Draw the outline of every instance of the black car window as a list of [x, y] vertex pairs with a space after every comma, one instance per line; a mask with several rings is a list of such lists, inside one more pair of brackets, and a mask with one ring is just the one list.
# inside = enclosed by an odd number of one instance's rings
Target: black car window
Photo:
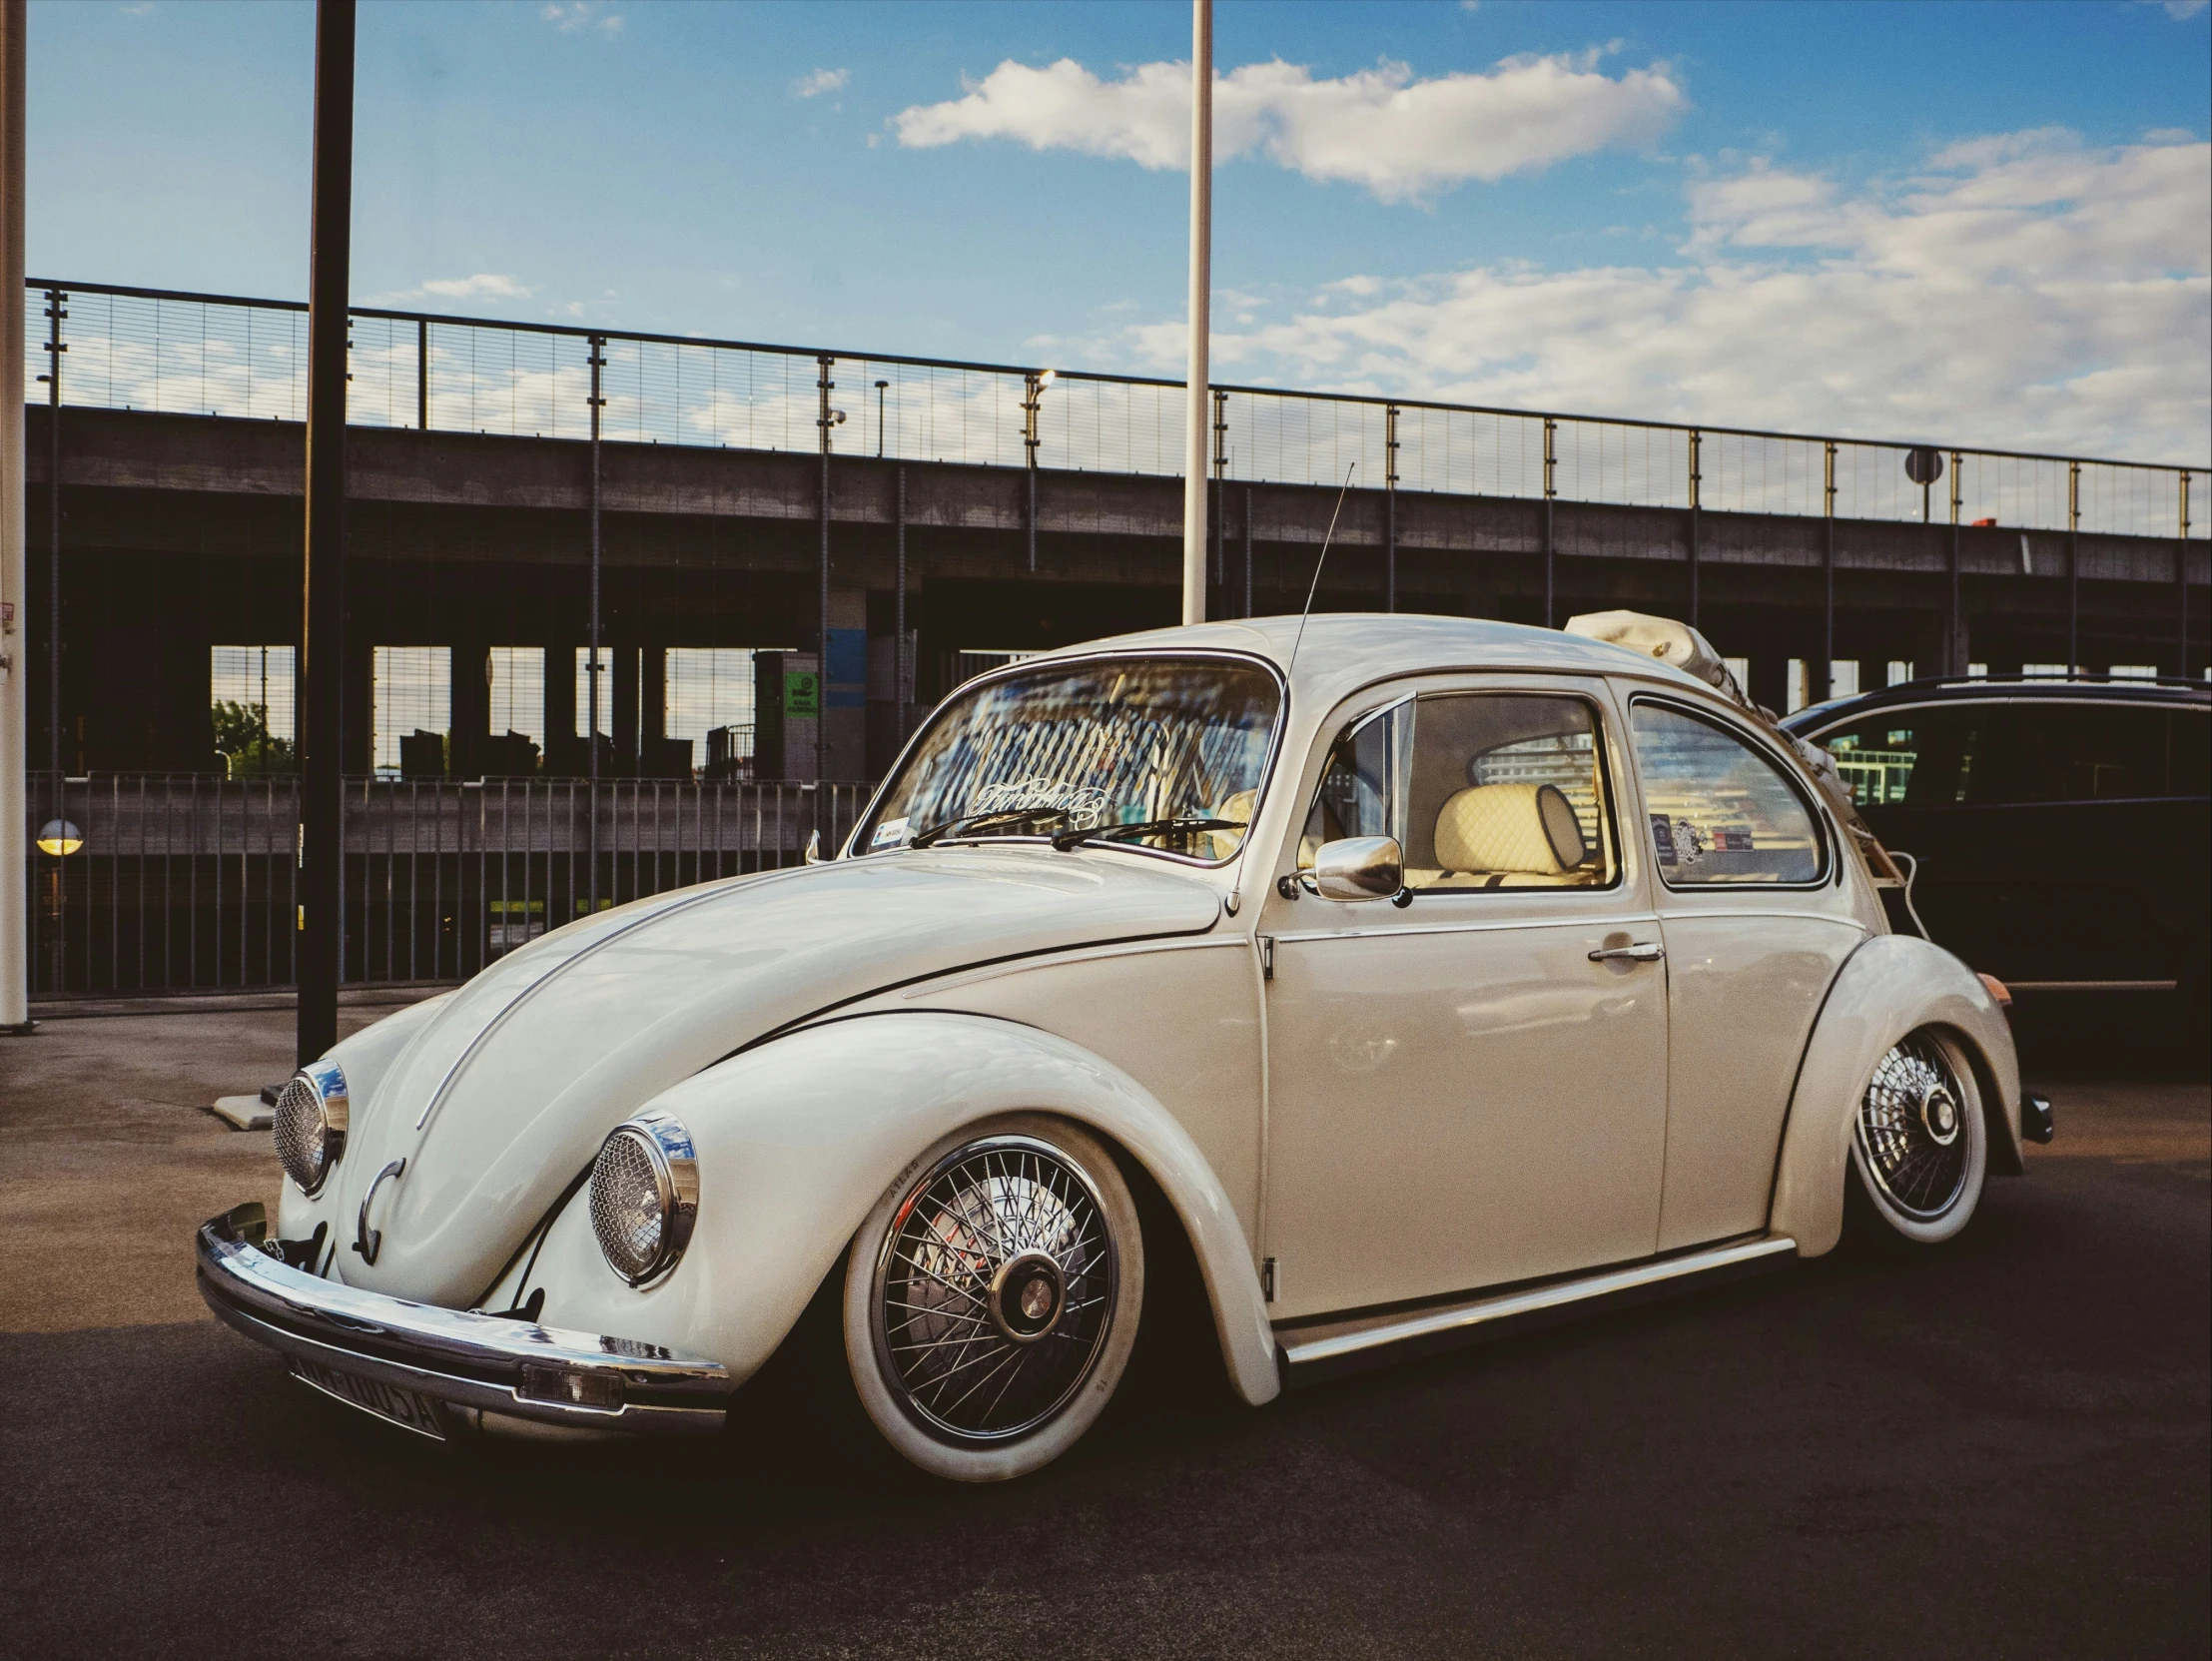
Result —
[[1968, 800], [1982, 738], [1992, 715], [2002, 706], [1963, 704], [1947, 707], [1907, 709], [1878, 713], [1822, 735], [1819, 742], [1830, 751], [1857, 806], [1926, 808], [1954, 805]]
[[1969, 802], [1986, 805], [2157, 799], [2205, 793], [2206, 717], [2198, 712], [2146, 706], [2036, 700], [2002, 705], [1991, 729], [1985, 762], [1965, 794]]

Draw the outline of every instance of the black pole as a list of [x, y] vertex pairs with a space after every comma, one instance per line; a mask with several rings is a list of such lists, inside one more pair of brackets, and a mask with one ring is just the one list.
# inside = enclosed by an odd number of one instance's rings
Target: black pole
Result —
[[834, 359], [824, 355], [818, 361], [820, 471], [819, 491], [818, 626], [815, 762], [814, 830], [818, 836], [822, 826], [822, 785], [826, 776], [828, 637], [830, 630], [830, 528], [831, 498], [830, 487], [831, 410], [828, 397], [835, 387], [830, 375]]
[[62, 356], [67, 349], [61, 338], [61, 325], [66, 316], [66, 294], [58, 289], [49, 291], [49, 455], [48, 459], [49, 555], [49, 608], [51, 623], [48, 654], [49, 704], [49, 769], [56, 781], [56, 817], [60, 817], [58, 780], [62, 777], [63, 721], [61, 695], [62, 611], [61, 576], [61, 456], [60, 417], [62, 395]]
[[590, 379], [589, 505], [589, 575], [587, 669], [587, 775], [588, 779], [587, 908], [592, 915], [598, 911], [600, 784], [599, 714], [602, 673], [602, 597], [601, 440], [603, 398], [604, 337], [587, 337]]
[[1546, 416], [1544, 430], [1544, 506], [1542, 534], [1544, 604], [1542, 626], [1555, 627], [1555, 566], [1554, 511], [1556, 480], [1556, 421]]
[[318, 0], [315, 81], [303, 629], [299, 661], [301, 817], [297, 1051], [302, 1066], [320, 1057], [337, 1042], [337, 997], [342, 972], [343, 720], [347, 379], [356, 13], [355, 0]]
[[2069, 480], [2068, 573], [2068, 635], [2067, 668], [2069, 675], [2079, 671], [2079, 462], [2069, 463]]
[[896, 468], [896, 544], [894, 691], [898, 744], [903, 745], [908, 735], [908, 710], [911, 684], [907, 656], [906, 471], [903, 463]]
[[1244, 499], [1243, 522], [1243, 596], [1242, 615], [1249, 618], [1253, 613], [1253, 577], [1252, 568], [1253, 546], [1252, 516], [1253, 496], [1252, 487], [1247, 485]]
[[1689, 452], [1688, 563], [1689, 567], [1689, 624], [1694, 629], [1701, 626], [1702, 585], [1701, 578], [1702, 433], [1695, 429], [1690, 433]]

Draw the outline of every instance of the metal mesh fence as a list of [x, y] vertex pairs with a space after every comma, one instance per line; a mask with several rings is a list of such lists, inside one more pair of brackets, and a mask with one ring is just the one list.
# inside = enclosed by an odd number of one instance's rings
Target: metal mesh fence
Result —
[[[814, 452], [824, 395], [835, 413], [829, 440], [835, 453], [994, 466], [1027, 464], [1029, 406], [1034, 405], [1040, 467], [1174, 476], [1182, 470], [1183, 390], [1178, 383], [1061, 371], [1040, 388], [1037, 370], [461, 320], [366, 309], [352, 317], [350, 418], [360, 424], [567, 438], [588, 436], [591, 341], [604, 342], [602, 433], [610, 440]], [[1399, 489], [1671, 507], [1700, 506], [1728, 511], [1911, 521], [1983, 520], [2030, 529], [2079, 530], [2153, 536], [2207, 536], [2208, 469], [1939, 446], [1944, 476], [1925, 488], [1905, 476], [1906, 444], [1458, 407], [1410, 401], [1227, 388], [1218, 406], [1225, 476], [1240, 482], [1379, 487], [1394, 475]], [[306, 308], [294, 304], [62, 284], [64, 405], [300, 420], [306, 409]], [[25, 290], [28, 377], [46, 374], [53, 285], [39, 281]]]
[[[350, 984], [460, 980], [550, 928], [602, 908], [699, 882], [800, 863], [811, 834], [833, 849], [847, 836], [874, 788], [866, 784], [716, 783], [626, 779], [593, 786], [581, 780], [492, 779], [476, 783], [352, 778], [344, 790], [343, 979]], [[104, 773], [78, 778], [31, 775], [30, 954], [34, 997], [276, 989], [295, 982], [299, 787], [292, 777], [229, 780], [206, 775]]]

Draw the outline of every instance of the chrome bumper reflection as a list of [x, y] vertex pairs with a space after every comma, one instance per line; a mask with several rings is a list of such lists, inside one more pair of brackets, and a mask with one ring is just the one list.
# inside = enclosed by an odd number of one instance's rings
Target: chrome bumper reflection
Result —
[[202, 1224], [197, 1235], [198, 1284], [215, 1314], [245, 1335], [292, 1358], [418, 1392], [446, 1405], [554, 1425], [633, 1433], [709, 1433], [722, 1429], [732, 1386], [721, 1363], [672, 1354], [658, 1345], [542, 1326], [526, 1321], [421, 1304], [326, 1280], [289, 1265], [262, 1247], [267, 1230], [265, 1207], [251, 1203]]

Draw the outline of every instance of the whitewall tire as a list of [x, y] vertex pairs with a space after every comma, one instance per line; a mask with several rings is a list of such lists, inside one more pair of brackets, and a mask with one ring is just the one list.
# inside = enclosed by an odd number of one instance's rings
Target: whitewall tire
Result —
[[999, 1481], [1035, 1472], [1074, 1445], [1104, 1411], [1126, 1368], [1144, 1297], [1144, 1251], [1134, 1201], [1110, 1154], [1095, 1137], [1048, 1115], [1016, 1115], [985, 1122], [942, 1140], [914, 1162], [878, 1203], [852, 1242], [841, 1302], [845, 1358], [860, 1406], [888, 1447], [924, 1473], [956, 1481]]
[[1851, 1160], [1857, 1196], [1888, 1238], [1904, 1246], [1934, 1246], [1958, 1236], [1972, 1219], [1983, 1191], [1987, 1162], [1988, 1127], [1978, 1081], [1957, 1041], [1929, 1028], [1910, 1033], [1880, 1059], [1861, 1094], [1852, 1126]]

